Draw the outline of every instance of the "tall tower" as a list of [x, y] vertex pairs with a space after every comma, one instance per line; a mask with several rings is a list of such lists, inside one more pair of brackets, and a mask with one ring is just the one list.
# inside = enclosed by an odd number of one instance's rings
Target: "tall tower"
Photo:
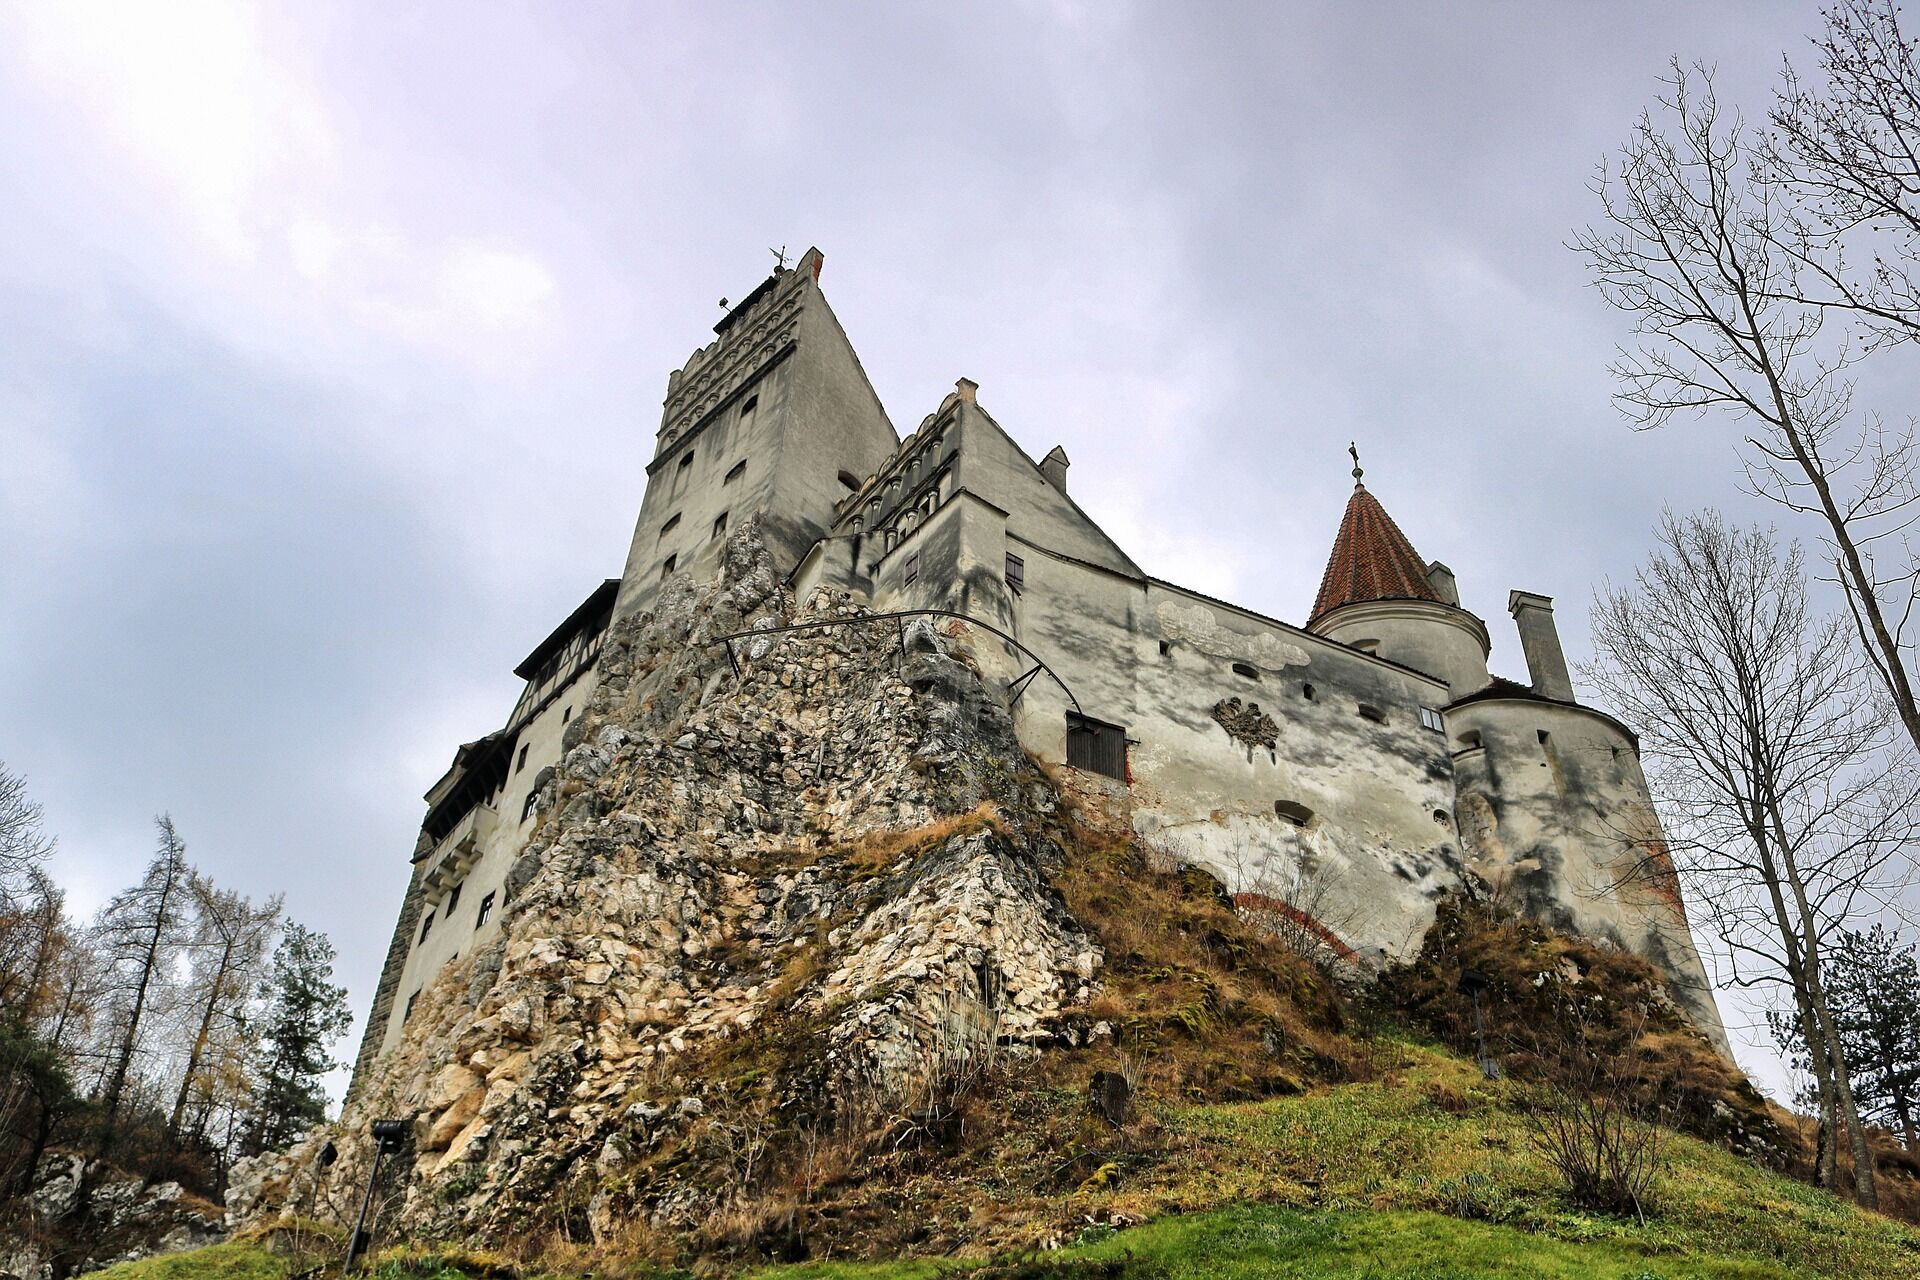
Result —
[[877, 469], [896, 449], [899, 439], [818, 284], [824, 256], [811, 247], [792, 268], [779, 267], [715, 325], [716, 338], [670, 376], [654, 456], [615, 611], [622, 616], [648, 606], [662, 583], [681, 571], [713, 574], [727, 532], [758, 516], [779, 570], [790, 571], [833, 523], [835, 506]]
[[1307, 627], [1313, 632], [1445, 680], [1454, 699], [1477, 691], [1488, 685], [1489, 636], [1484, 621], [1461, 607], [1452, 572], [1440, 563], [1424, 564], [1408, 539], [1365, 486], [1356, 450], [1353, 489]]

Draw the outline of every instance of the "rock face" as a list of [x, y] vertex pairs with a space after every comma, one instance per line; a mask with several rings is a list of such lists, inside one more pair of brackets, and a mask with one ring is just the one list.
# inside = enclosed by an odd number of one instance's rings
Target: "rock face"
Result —
[[[726, 1194], [695, 1159], [648, 1159], [668, 1145], [708, 1152], [745, 1122], [721, 1111], [748, 1095], [783, 1123], [834, 1123], [864, 1111], [906, 1108], [947, 1071], [991, 1046], [1039, 1045], [1058, 1033], [1058, 1015], [1089, 1000], [1101, 957], [1045, 876], [1057, 849], [1039, 832], [1056, 795], [1020, 751], [1005, 707], [974, 671], [958, 639], [929, 627], [864, 624], [861, 610], [824, 590], [796, 612], [751, 525], [728, 540], [721, 577], [708, 584], [670, 581], [647, 612], [616, 622], [606, 641], [594, 703], [569, 726], [568, 752], [542, 790], [539, 825], [507, 879], [503, 928], [496, 942], [452, 963], [418, 1000], [404, 1038], [349, 1106], [340, 1124], [236, 1173], [228, 1209], [235, 1224], [350, 1203], [371, 1158], [370, 1121], [387, 1116], [411, 1118], [412, 1145], [393, 1162], [385, 1223], [420, 1234], [494, 1240], [562, 1212], [583, 1215], [597, 1237], [636, 1217], [668, 1229], [697, 1223]], [[730, 653], [718, 636], [790, 623], [847, 623], [735, 640]]]
[[[149, 1185], [137, 1178], [125, 1178], [78, 1155], [56, 1153], [45, 1157], [39, 1167], [25, 1222], [16, 1222], [18, 1238], [0, 1239], [0, 1280], [48, 1280], [151, 1256], [199, 1247], [225, 1238], [223, 1222], [218, 1209], [184, 1192], [176, 1181]], [[90, 1195], [82, 1192], [91, 1181]]]

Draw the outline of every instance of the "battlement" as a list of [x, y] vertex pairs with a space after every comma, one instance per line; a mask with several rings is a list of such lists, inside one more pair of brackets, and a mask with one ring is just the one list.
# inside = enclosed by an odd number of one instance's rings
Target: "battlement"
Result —
[[779, 267], [715, 325], [716, 339], [693, 353], [681, 368], [670, 373], [656, 451], [661, 454], [697, 427], [797, 343], [801, 316], [810, 288], [817, 284], [824, 257], [813, 247], [791, 268]]

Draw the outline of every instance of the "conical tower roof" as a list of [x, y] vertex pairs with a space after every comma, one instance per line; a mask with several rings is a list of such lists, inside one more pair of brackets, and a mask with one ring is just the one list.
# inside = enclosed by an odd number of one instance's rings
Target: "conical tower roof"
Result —
[[1357, 602], [1392, 599], [1442, 600], [1427, 578], [1425, 563], [1376, 498], [1363, 485], [1356, 455], [1354, 473], [1356, 482], [1325, 570], [1308, 625], [1341, 606]]

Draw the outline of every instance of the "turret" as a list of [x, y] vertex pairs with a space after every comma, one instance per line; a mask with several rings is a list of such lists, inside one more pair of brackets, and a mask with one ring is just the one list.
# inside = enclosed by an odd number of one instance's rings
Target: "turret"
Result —
[[1483, 621], [1459, 606], [1453, 572], [1440, 562], [1426, 564], [1365, 484], [1354, 448], [1354, 485], [1307, 627], [1311, 631], [1445, 680], [1454, 699], [1476, 691], [1489, 684], [1487, 662], [1491, 644]]

